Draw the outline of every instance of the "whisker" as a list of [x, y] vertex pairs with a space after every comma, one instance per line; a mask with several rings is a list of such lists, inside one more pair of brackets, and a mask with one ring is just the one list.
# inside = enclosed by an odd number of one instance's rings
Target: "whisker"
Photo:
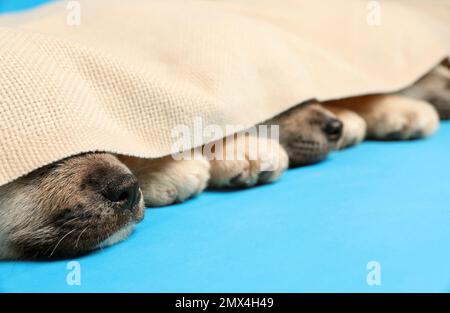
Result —
[[67, 223], [71, 223], [72, 222], [80, 219], [82, 217], [80, 216], [73, 218], [66, 221], [58, 227], [61, 227], [67, 224]]
[[75, 248], [78, 248], [78, 244], [80, 239], [82, 235], [89, 227], [88, 225], [86, 228], [84, 228], [83, 232], [82, 230], [78, 237], [76, 243]]
[[97, 236], [97, 245], [96, 246], [100, 248], [101, 251], [103, 251], [103, 247], [101, 246], [99, 246], [102, 241], [101, 241], [99, 236]]

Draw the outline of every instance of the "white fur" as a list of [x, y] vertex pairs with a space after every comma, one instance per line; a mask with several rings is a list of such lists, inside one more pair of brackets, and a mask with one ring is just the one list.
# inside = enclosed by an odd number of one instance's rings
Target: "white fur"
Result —
[[133, 231], [134, 229], [135, 223], [131, 223], [126, 226], [122, 228], [118, 231], [97, 245], [96, 248], [104, 248], [115, 244], [123, 240], [129, 236]]

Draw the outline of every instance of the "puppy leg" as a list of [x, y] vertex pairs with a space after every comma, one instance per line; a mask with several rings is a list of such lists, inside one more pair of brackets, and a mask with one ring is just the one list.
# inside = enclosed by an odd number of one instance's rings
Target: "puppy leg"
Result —
[[439, 118], [437, 113], [433, 106], [426, 102], [414, 99], [396, 95], [377, 95], [375, 96], [366, 96], [328, 102], [328, 104], [336, 107], [349, 109], [355, 112], [363, 118], [367, 125], [367, 138], [379, 140], [404, 140], [421, 138], [426, 137], [434, 133], [437, 129], [439, 125]]
[[268, 183], [277, 179], [284, 171], [288, 166], [288, 157], [285, 151], [277, 142], [270, 139], [256, 137], [240, 134], [228, 137], [219, 142], [215, 143], [214, 147], [215, 153], [215, 158], [210, 160], [211, 167], [210, 171], [211, 175], [210, 182], [210, 186], [214, 188], [245, 187], [253, 186], [257, 184]]
[[202, 192], [206, 187], [210, 176], [209, 171], [210, 166], [208, 161], [200, 155], [196, 155], [198, 159], [184, 160], [176, 160], [171, 156], [151, 160], [120, 156], [120, 160], [128, 166], [138, 180], [147, 206], [155, 207], [162, 206], [184, 201]]
[[341, 149], [353, 146], [358, 144], [366, 138], [367, 126], [365, 120], [360, 116], [354, 112], [350, 110], [341, 107], [330, 105], [326, 103], [322, 105], [327, 109], [334, 113], [337, 117], [343, 124], [343, 128], [341, 137], [337, 144], [337, 148]]

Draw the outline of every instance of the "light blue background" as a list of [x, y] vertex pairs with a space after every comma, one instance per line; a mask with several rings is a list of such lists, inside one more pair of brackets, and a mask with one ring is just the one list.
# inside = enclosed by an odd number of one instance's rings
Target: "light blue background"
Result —
[[[209, 292], [302, 291], [353, 291], [357, 292], [400, 291], [450, 291], [450, 123], [445, 123], [437, 135], [425, 141], [389, 143], [367, 142], [355, 148], [334, 154], [329, 160], [319, 165], [290, 170], [278, 183], [238, 192], [208, 192], [187, 203], [159, 209], [149, 209], [145, 219], [129, 239], [118, 245], [79, 259], [81, 266], [81, 286], [67, 286], [66, 281], [66, 261], [50, 262], [0, 262], [0, 291], [82, 292], [101, 291]], [[382, 286], [369, 287], [366, 283], [366, 265], [371, 259], [381, 263]]]
[[0, 0], [0, 13], [10, 12], [14, 12], [23, 10], [30, 9], [44, 3], [50, 2], [52, 0]]
[[[66, 284], [67, 261], [47, 262], [0, 262], [0, 291], [51, 292], [117, 292], [121, 291], [136, 292], [144, 291], [165, 292], [262, 292], [349, 291], [358, 292], [425, 291], [450, 292], [450, 123], [446, 122], [436, 136], [424, 141], [383, 143], [368, 142], [349, 150], [333, 154], [326, 162], [313, 166], [290, 170], [278, 183], [238, 192], [208, 192], [187, 203], [159, 209], [149, 209], [145, 219], [129, 239], [120, 244], [77, 260], [81, 266], [81, 286], [70, 286]], [[373, 259], [381, 264], [382, 286], [368, 286], [366, 282], [366, 264]], [[9, 7], [0, 1], [0, 8], [11, 8], [20, 1], [7, 1]], [[41, 1], [21, 1], [29, 4]]]

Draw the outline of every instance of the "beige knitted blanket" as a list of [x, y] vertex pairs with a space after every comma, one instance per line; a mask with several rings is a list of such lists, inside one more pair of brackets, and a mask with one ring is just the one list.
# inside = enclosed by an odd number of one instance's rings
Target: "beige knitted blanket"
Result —
[[[168, 155], [175, 140], [173, 130], [182, 124], [193, 130], [195, 121], [201, 120], [202, 125], [237, 125], [241, 129], [265, 120], [303, 101], [314, 98], [325, 100], [364, 94], [396, 91], [412, 83], [448, 55], [450, 13], [448, 1], [274, 0], [89, 0], [85, 1], [60, 1], [29, 12], [0, 17], [0, 186], [41, 166], [74, 154], [90, 151], [105, 151], [151, 158]], [[211, 141], [228, 134], [203, 134], [200, 140], [192, 141], [191, 146]]]

